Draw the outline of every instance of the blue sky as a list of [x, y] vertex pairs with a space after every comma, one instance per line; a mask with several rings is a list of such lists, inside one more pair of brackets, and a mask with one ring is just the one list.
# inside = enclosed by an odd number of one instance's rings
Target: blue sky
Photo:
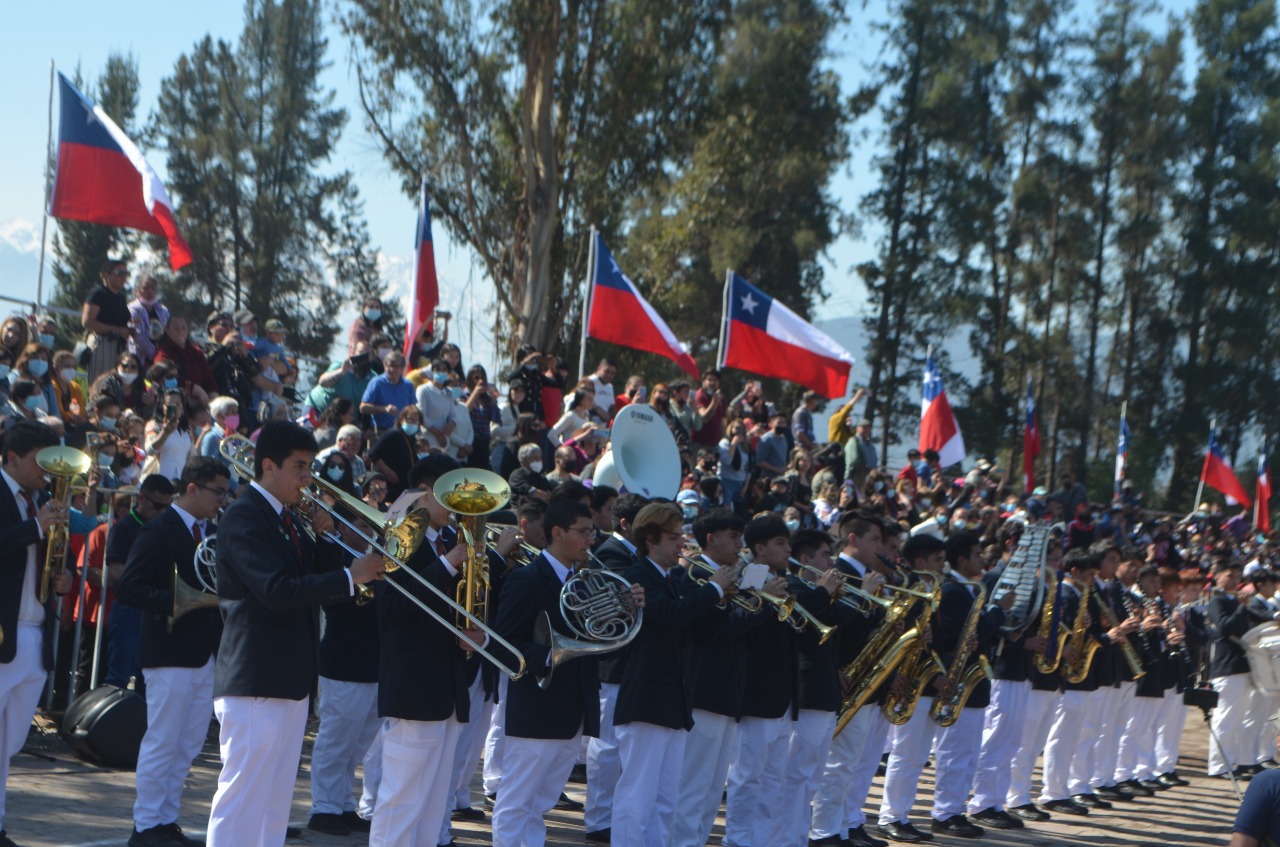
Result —
[[[43, 167], [51, 58], [67, 74], [79, 63], [87, 76], [96, 77], [111, 50], [131, 52], [138, 61], [141, 84], [140, 103], [143, 114], [154, 108], [161, 79], [169, 73], [178, 57], [206, 34], [234, 41], [241, 30], [243, 7], [237, 0], [178, 5], [128, 0], [106, 3], [83, 0], [58, 0], [42, 3], [5, 4], [5, 25], [0, 33], [0, 77], [5, 83], [4, 111], [14, 123], [0, 139], [0, 294], [35, 300], [35, 263], [43, 201]], [[373, 241], [383, 251], [386, 276], [393, 292], [407, 291], [415, 212], [414, 201], [404, 194], [360, 121], [346, 39], [330, 24], [329, 62], [324, 83], [336, 91], [337, 103], [347, 109], [350, 117], [332, 165], [353, 170], [362, 195]], [[492, 365], [493, 349], [485, 340], [492, 286], [472, 264], [470, 250], [452, 243], [437, 224], [436, 255], [445, 306], [462, 319], [453, 337], [480, 362]], [[868, 227], [859, 238], [844, 236], [832, 247], [826, 261], [829, 298], [814, 315], [823, 323], [838, 321], [845, 327], [866, 310], [866, 297], [851, 268], [872, 255], [877, 231]], [[848, 4], [851, 21], [833, 40], [833, 65], [849, 93], [865, 79], [864, 67], [875, 60], [881, 42], [868, 23], [883, 16], [884, 0]], [[869, 161], [877, 140], [873, 127], [870, 138], [855, 145], [852, 158], [833, 183], [833, 196], [848, 211], [873, 184]], [[1164, 10], [1181, 12], [1192, 5], [1192, 0], [1165, 0]], [[862, 344], [857, 337], [838, 338], [861, 360]], [[163, 152], [151, 151], [150, 162], [163, 174]], [[866, 378], [865, 364], [855, 364], [854, 383]], [[968, 357], [966, 349], [952, 360], [961, 367]], [[51, 279], [46, 268], [46, 291]], [[10, 309], [0, 303], [0, 314]]]

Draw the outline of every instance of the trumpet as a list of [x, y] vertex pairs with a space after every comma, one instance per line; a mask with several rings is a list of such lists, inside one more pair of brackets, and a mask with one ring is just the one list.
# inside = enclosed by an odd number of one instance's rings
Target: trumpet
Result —
[[[432, 618], [449, 629], [459, 638], [469, 638], [464, 630], [436, 611], [391, 577], [392, 573], [404, 572], [448, 605], [463, 619], [486, 634], [491, 641], [501, 646], [516, 657], [518, 668], [513, 670], [486, 649], [478, 646], [474, 649], [514, 680], [524, 675], [526, 668], [522, 654], [518, 649], [422, 576], [403, 564], [417, 548], [425, 536], [427, 525], [425, 510], [416, 510], [397, 520], [387, 521], [383, 513], [318, 477], [312, 481], [323, 493], [333, 498], [374, 528], [372, 533], [362, 532], [353, 522], [311, 490], [303, 488], [300, 492], [309, 509], [321, 509], [359, 535], [372, 549], [383, 556], [386, 570], [383, 582], [402, 594]], [[252, 459], [254, 444], [242, 435], [234, 434], [222, 440], [219, 452], [244, 479], [254, 479]], [[342, 547], [355, 556], [364, 555], [341, 543]]]
[[[485, 528], [486, 543], [491, 546], [495, 544], [505, 530], [519, 527], [513, 524], [491, 523], [486, 523]], [[520, 564], [529, 564], [541, 553], [539, 549], [520, 538], [517, 545], [526, 557]]]
[[[747, 589], [734, 596], [731, 601], [747, 612], [753, 614], [761, 612], [766, 602], [775, 606], [779, 621], [785, 621], [790, 618], [794, 605], [794, 598], [788, 596], [781, 598], [753, 589]], [[700, 585], [705, 585], [715, 568], [703, 559], [680, 554], [680, 559], [685, 565], [690, 577]], [[700, 569], [705, 575], [700, 578], [697, 573]]]

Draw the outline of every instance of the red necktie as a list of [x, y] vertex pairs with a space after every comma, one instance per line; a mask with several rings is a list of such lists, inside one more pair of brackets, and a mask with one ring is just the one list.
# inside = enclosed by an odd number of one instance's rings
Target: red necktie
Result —
[[302, 559], [302, 548], [296, 526], [291, 513], [288, 509], [283, 509], [281, 514], [287, 537], [299, 561]]
[[27, 515], [28, 519], [36, 519], [37, 511], [32, 493], [24, 490], [23, 489], [20, 493], [27, 506]]
[[198, 546], [201, 542], [203, 537], [199, 522], [193, 522], [192, 527], [192, 533], [193, 539]]
[[442, 535], [437, 535], [434, 544], [435, 550], [439, 558], [443, 559], [447, 551]]

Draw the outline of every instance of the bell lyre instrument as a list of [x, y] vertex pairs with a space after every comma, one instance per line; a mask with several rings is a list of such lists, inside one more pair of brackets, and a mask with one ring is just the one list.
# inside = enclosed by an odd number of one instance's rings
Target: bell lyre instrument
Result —
[[[371, 527], [371, 532], [364, 532], [351, 520], [313, 491], [304, 488], [300, 493], [311, 508], [323, 510], [354, 532], [383, 557], [386, 572], [382, 582], [400, 593], [429, 616], [452, 631], [459, 638], [469, 638], [468, 634], [392, 578], [392, 574], [402, 573], [415, 580], [488, 636], [491, 643], [499, 645], [517, 659], [517, 668], [512, 669], [485, 648], [477, 645], [474, 649], [514, 680], [525, 674], [525, 662], [519, 650], [482, 621], [466, 612], [453, 599], [411, 568], [403, 566], [424, 538], [429, 518], [425, 509], [419, 508], [398, 519], [388, 520], [383, 513], [316, 476], [313, 484]], [[234, 434], [221, 441], [220, 452], [239, 475], [247, 480], [254, 478], [252, 454], [255, 446], [243, 435]], [[339, 540], [338, 544], [356, 557], [364, 555]]]
[[211, 535], [202, 539], [196, 549], [193, 561], [194, 573], [198, 586], [193, 586], [180, 576], [178, 564], [175, 564], [173, 575], [173, 610], [167, 621], [167, 629], [171, 632], [177, 620], [189, 613], [202, 608], [215, 608], [218, 604], [216, 581], [216, 535]]
[[615, 572], [599, 567], [577, 569], [560, 590], [559, 601], [561, 617], [579, 638], [566, 637], [557, 632], [552, 625], [549, 613], [544, 610], [535, 621], [534, 642], [550, 647], [547, 669], [536, 674], [539, 688], [549, 688], [555, 669], [569, 659], [616, 651], [626, 647], [638, 634], [643, 621], [643, 609], [636, 605], [631, 593], [631, 583]]
[[1011, 592], [1015, 595], [1014, 603], [1005, 614], [1000, 630], [1006, 633], [1021, 633], [1036, 621], [1036, 617], [1041, 611], [1050, 577], [1046, 565], [1051, 533], [1050, 525], [1042, 523], [1028, 523], [1021, 531], [1015, 548], [1009, 558], [1000, 566], [991, 595], [992, 602], [999, 602], [1004, 595]]
[[[65, 505], [74, 478], [88, 472], [92, 463], [91, 458], [85, 453], [70, 447], [54, 446], [38, 450], [35, 459], [40, 468], [53, 478], [52, 498]], [[65, 570], [65, 561], [68, 550], [68, 526], [64, 519], [49, 527], [45, 534], [46, 542], [45, 555], [37, 590], [37, 599], [42, 605], [47, 601], [52, 591], [52, 585], [54, 578]]]
[[484, 536], [478, 533], [478, 520], [481, 516], [501, 509], [510, 500], [510, 489], [507, 482], [496, 473], [475, 468], [460, 468], [442, 475], [433, 487], [433, 497], [457, 517], [460, 539], [466, 546], [466, 558], [460, 568], [460, 576], [455, 595], [455, 603], [465, 611], [465, 616], [460, 613], [455, 623], [458, 629], [466, 629], [467, 619], [475, 618], [486, 622], [489, 618], [488, 599], [491, 585]]

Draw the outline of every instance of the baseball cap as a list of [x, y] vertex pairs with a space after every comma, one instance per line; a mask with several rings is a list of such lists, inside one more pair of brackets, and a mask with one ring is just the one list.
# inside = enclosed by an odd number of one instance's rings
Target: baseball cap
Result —
[[282, 321], [278, 319], [269, 319], [265, 325], [265, 330], [269, 332], [278, 331], [286, 331], [286, 328]]
[[245, 309], [236, 312], [234, 317], [237, 325], [243, 325], [256, 320], [255, 315], [249, 310]]

